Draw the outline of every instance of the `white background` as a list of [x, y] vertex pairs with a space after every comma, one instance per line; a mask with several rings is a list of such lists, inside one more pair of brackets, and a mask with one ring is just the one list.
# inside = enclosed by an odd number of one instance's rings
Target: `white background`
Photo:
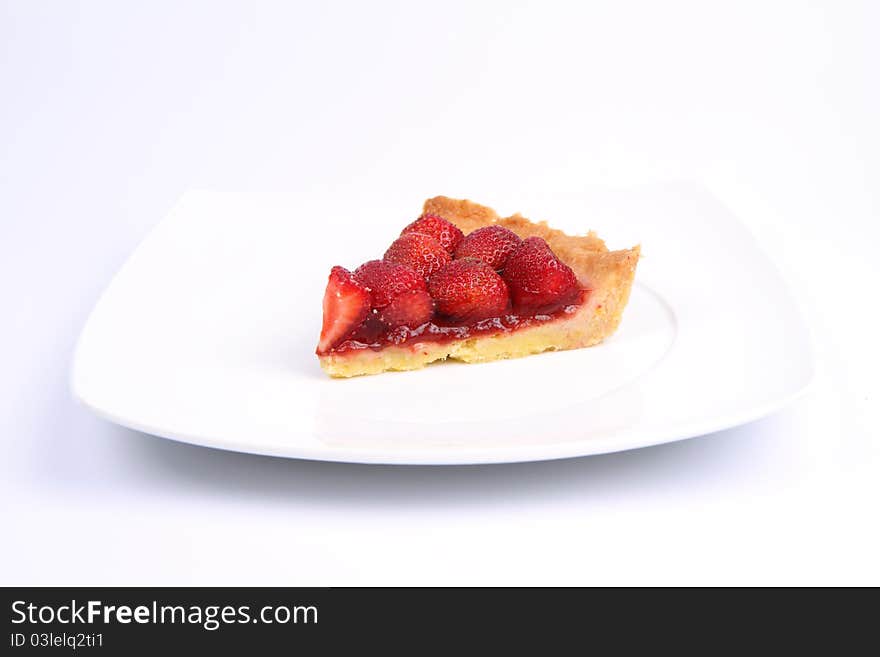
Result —
[[[255, 2], [0, 2], [0, 475], [0, 584], [880, 584], [877, 304], [880, 189], [880, 4], [869, 2]], [[790, 282], [814, 333], [819, 373], [810, 394], [786, 410], [756, 423], [689, 441], [626, 453], [555, 462], [481, 467], [378, 467], [300, 462], [226, 453], [159, 440], [96, 419], [70, 399], [67, 376], [75, 338], [102, 289], [132, 250], [187, 187], [357, 196], [369, 189], [420, 201], [437, 193], [485, 200], [524, 187], [550, 190], [580, 184], [626, 185], [673, 180], [701, 181], [745, 222]], [[319, 217], [302, 217], [303, 242], [290, 247], [332, 249], [337, 236], [321, 234]]]

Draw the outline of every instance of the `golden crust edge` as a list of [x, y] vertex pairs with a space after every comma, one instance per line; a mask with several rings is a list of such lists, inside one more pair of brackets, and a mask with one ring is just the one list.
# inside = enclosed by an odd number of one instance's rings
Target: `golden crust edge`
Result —
[[[322, 368], [332, 377], [346, 378], [389, 371], [398, 371], [419, 369], [433, 362], [447, 360], [475, 363], [522, 357], [552, 350], [565, 350], [590, 346], [602, 340], [604, 331], [602, 325], [608, 320], [601, 314], [588, 309], [589, 303], [570, 317], [513, 332], [481, 336], [441, 343], [426, 342], [410, 344], [404, 347], [390, 346], [378, 351], [368, 350], [338, 354], [332, 353], [319, 357]], [[584, 320], [583, 313], [590, 313], [590, 317]]]

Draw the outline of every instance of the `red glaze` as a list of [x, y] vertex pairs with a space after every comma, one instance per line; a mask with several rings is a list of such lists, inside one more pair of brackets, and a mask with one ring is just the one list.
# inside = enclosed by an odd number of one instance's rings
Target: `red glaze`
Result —
[[369, 333], [362, 327], [346, 340], [333, 349], [334, 353], [356, 352], [365, 349], [377, 351], [389, 346], [413, 345], [421, 342], [441, 343], [473, 337], [502, 333], [509, 333], [533, 326], [553, 322], [569, 316], [578, 310], [589, 297], [589, 291], [582, 288], [569, 304], [555, 309], [545, 314], [533, 315], [506, 314], [470, 324], [461, 324], [435, 316], [433, 320], [415, 328], [400, 327], [396, 329], [378, 332], [374, 331]]

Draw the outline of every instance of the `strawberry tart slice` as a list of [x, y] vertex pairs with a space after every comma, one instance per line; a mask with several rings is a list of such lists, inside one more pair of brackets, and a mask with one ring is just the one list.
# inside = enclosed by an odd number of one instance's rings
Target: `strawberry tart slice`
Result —
[[402, 230], [381, 259], [371, 260], [351, 271], [339, 266], [332, 268], [323, 300], [323, 325], [316, 352], [323, 369], [333, 378], [420, 368], [431, 362], [452, 359], [471, 363], [518, 357], [550, 350], [565, 350], [595, 345], [615, 332], [627, 303], [639, 256], [639, 247], [611, 252], [594, 233], [575, 237], [516, 215], [502, 219], [492, 209], [467, 201], [438, 197], [426, 201], [422, 215]]

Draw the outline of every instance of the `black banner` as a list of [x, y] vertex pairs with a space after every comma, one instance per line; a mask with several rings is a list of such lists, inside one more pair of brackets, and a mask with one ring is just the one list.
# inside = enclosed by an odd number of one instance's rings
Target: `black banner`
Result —
[[[120, 654], [219, 650], [245, 654], [272, 649], [317, 651], [307, 654], [335, 654], [354, 645], [366, 648], [410, 648], [403, 652], [416, 655], [439, 646], [466, 653], [476, 637], [491, 646], [532, 644], [540, 654], [611, 641], [617, 650], [642, 646], [681, 648], [688, 645], [756, 647], [752, 639], [758, 635], [765, 650], [780, 636], [779, 648], [791, 647], [791, 641], [808, 629], [827, 628], [841, 604], [832, 609], [809, 605], [810, 595], [788, 591], [733, 591], [636, 589], [452, 589], [182, 588], [2, 588], [4, 628], [0, 653], [11, 655], [50, 650], [55, 654]], [[834, 638], [836, 648], [872, 628], [874, 604], [846, 615], [847, 632]]]

